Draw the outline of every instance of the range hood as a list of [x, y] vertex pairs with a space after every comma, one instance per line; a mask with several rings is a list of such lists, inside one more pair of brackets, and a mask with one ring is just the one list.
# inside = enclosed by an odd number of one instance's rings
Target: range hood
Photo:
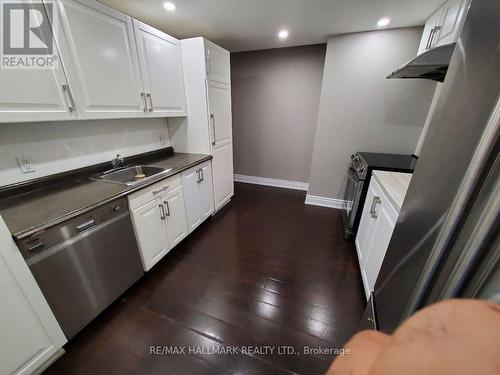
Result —
[[404, 78], [413, 78], [428, 79], [440, 82], [443, 82], [446, 75], [451, 58], [455, 47], [455, 43], [451, 43], [443, 46], [436, 47], [421, 54], [400, 68], [396, 70], [386, 77], [387, 79]]

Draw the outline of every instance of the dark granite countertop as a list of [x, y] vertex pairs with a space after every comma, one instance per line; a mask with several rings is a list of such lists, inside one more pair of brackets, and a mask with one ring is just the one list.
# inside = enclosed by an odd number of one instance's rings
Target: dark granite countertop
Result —
[[[7, 197], [0, 200], [0, 213], [12, 235], [17, 239], [22, 239], [40, 231], [46, 229], [72, 217], [76, 216], [115, 199], [119, 198], [183, 171], [212, 158], [208, 155], [177, 153], [173, 154], [156, 155], [152, 161], [150, 157], [147, 161], [147, 165], [153, 165], [167, 169], [172, 168], [170, 172], [158, 179], [133, 187], [99, 181], [92, 181], [88, 179], [91, 173], [68, 177], [68, 179], [49, 186]], [[135, 157], [134, 162], [140, 165], [140, 158]]]

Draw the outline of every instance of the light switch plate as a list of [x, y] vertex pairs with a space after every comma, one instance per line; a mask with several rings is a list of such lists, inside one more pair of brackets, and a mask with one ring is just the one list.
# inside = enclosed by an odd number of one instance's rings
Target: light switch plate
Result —
[[36, 169], [33, 163], [33, 160], [31, 156], [23, 155], [21, 155], [16, 158], [22, 173], [31, 173], [36, 171]]

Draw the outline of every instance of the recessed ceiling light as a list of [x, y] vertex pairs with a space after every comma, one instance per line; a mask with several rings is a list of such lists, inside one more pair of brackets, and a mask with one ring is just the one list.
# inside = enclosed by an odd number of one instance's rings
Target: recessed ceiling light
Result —
[[289, 36], [289, 32], [286, 30], [281, 30], [280, 32], [279, 30], [278, 37], [281, 39], [285, 39]]
[[391, 19], [387, 17], [382, 17], [384, 18], [379, 19], [377, 23], [378, 28], [379, 27], [383, 27], [388, 25], [391, 21]]
[[176, 7], [174, 3], [170, 2], [165, 2], [163, 5], [166, 10], [171, 11], [175, 11]]

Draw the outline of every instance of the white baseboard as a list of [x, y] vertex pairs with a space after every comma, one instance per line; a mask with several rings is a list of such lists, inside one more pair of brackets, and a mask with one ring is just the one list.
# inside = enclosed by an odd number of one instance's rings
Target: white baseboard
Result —
[[305, 204], [310, 205], [325, 207], [337, 209], [343, 209], [344, 207], [345, 201], [341, 199], [338, 199], [318, 196], [310, 195], [306, 195]]
[[290, 189], [306, 191], [308, 190], [308, 183], [304, 182], [291, 181], [287, 180], [274, 179], [261, 177], [234, 174], [234, 181], [238, 182], [269, 186]]

